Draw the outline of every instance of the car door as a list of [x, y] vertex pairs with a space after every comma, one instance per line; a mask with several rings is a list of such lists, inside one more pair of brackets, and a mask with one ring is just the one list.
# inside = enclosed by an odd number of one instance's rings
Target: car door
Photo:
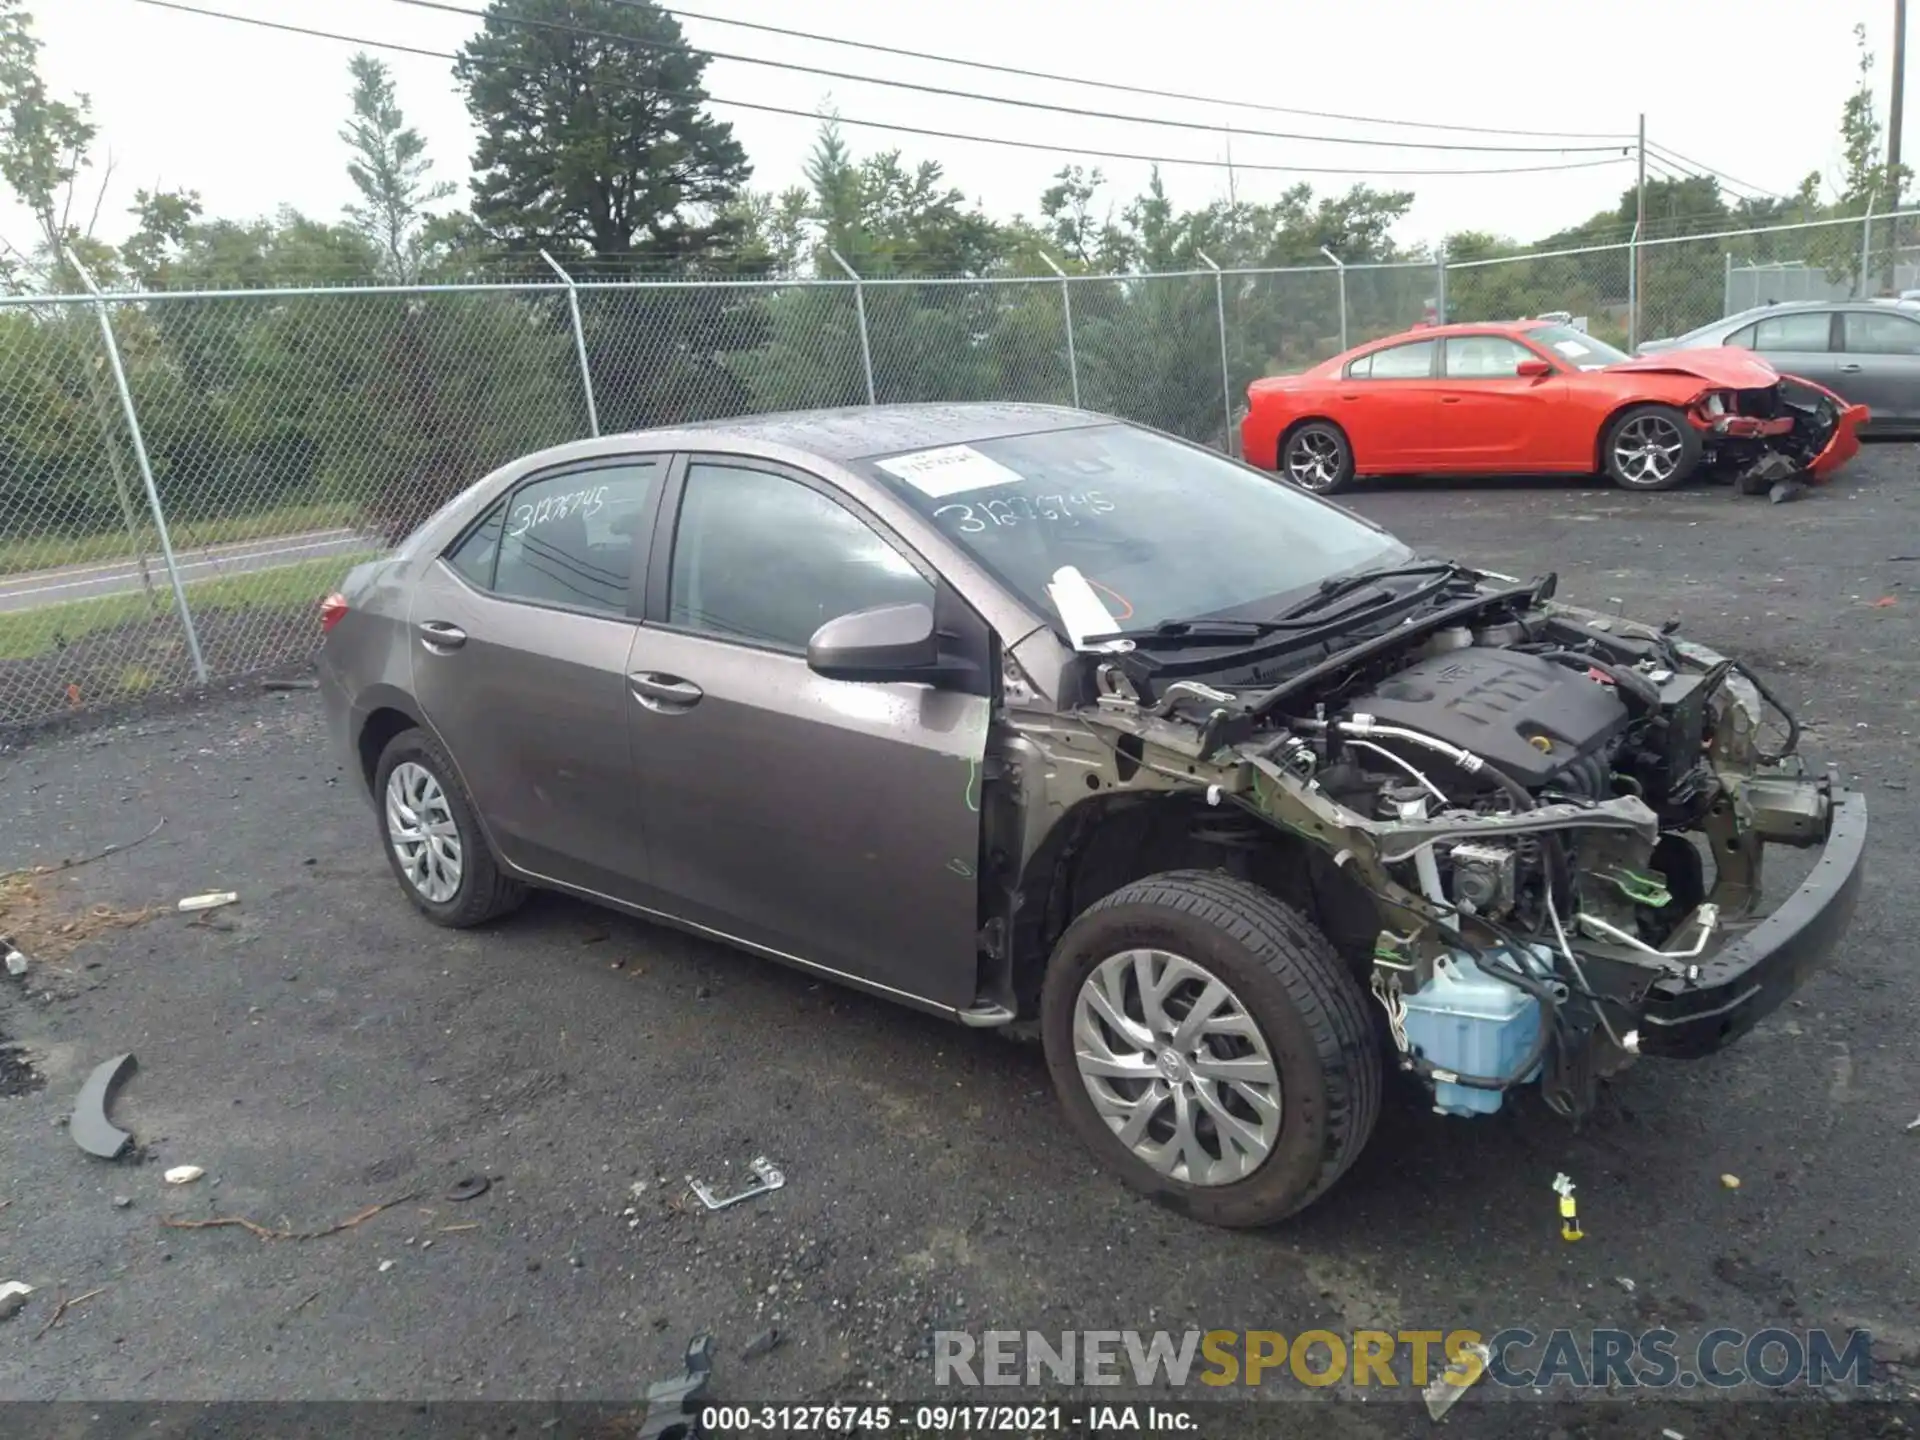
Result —
[[648, 848], [629, 747], [626, 665], [638, 625], [645, 553], [669, 466], [665, 455], [636, 455], [536, 474], [516, 485], [417, 580], [411, 604], [414, 689], [427, 719], [446, 744], [495, 844], [510, 863], [545, 877], [629, 902], [641, 897], [647, 878]]
[[979, 783], [989, 712], [988, 683], [976, 695], [919, 684], [852, 683], [816, 676], [806, 664], [806, 642], [830, 618], [880, 605], [916, 602], [934, 607], [944, 629], [967, 630], [988, 675], [988, 630], [906, 547], [822, 478], [758, 459], [696, 454], [665, 503], [649, 588], [647, 618], [630, 656], [628, 717], [641, 800], [654, 844], [654, 878], [665, 906], [695, 924], [889, 991], [961, 1009], [975, 996], [978, 927]]
[[1429, 445], [1437, 467], [1453, 470], [1523, 471], [1531, 467], [1552, 467], [1566, 458], [1553, 452], [1552, 411], [1566, 399], [1567, 379], [1557, 370], [1551, 375], [1520, 377], [1515, 371], [1524, 362], [1544, 359], [1509, 335], [1489, 334], [1449, 335], [1444, 343]]
[[1848, 400], [1868, 405], [1873, 428], [1910, 428], [1920, 424], [1920, 321], [1888, 307], [1842, 311], [1841, 318], [1841, 343], [1836, 390]]
[[1835, 390], [1850, 399], [1840, 382], [1837, 331], [1839, 326], [1838, 311], [1825, 307], [1815, 310], [1792, 311], [1765, 317], [1727, 337], [1725, 345], [1754, 351], [1781, 373], [1798, 376]]
[[1354, 359], [1333, 386], [1328, 408], [1349, 437], [1357, 470], [1364, 472], [1419, 469], [1432, 463], [1430, 440], [1435, 393], [1434, 372], [1439, 344], [1432, 338], [1385, 347]]

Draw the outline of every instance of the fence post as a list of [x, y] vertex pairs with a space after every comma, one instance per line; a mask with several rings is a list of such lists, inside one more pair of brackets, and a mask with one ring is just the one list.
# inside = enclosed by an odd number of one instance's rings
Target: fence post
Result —
[[1222, 372], [1223, 416], [1223, 451], [1229, 455], [1234, 454], [1232, 387], [1228, 356], [1228, 345], [1224, 295], [1224, 277], [1221, 268], [1206, 255], [1196, 250], [1195, 254], [1213, 273], [1215, 278], [1220, 357]]
[[1339, 343], [1341, 352], [1348, 350], [1348, 322], [1345, 271], [1346, 267], [1339, 257], [1326, 246], [1321, 246], [1321, 253], [1329, 259], [1336, 268], [1338, 284], [1339, 322]]
[[108, 305], [92, 277], [69, 248], [63, 252], [87, 291], [94, 299], [97, 317], [164, 559], [197, 682], [203, 686], [208, 680], [208, 671], [184, 589], [135, 406], [112, 326]]
[[1046, 252], [1040, 251], [1040, 257], [1060, 279], [1063, 304], [1063, 313], [1072, 402], [1075, 409], [1080, 408], [1081, 400], [1071, 303], [1070, 282], [1066, 273]]
[[545, 249], [539, 252], [542, 258], [556, 274], [566, 287], [578, 363], [586, 403], [590, 434], [595, 437], [601, 435], [595, 396], [576, 286], [571, 277]]
[[1640, 303], [1639, 288], [1640, 266], [1639, 244], [1640, 224], [1636, 221], [1629, 240], [1628, 313], [1628, 353], [1633, 354], [1637, 348], [1639, 333]]
[[1733, 253], [1727, 250], [1724, 257], [1723, 303], [1723, 316], [1730, 316], [1735, 313], [1733, 306]]
[[1857, 288], [1858, 298], [1866, 298], [1868, 294], [1872, 225], [1876, 193], [1869, 192], [1863, 225], [1863, 230], [1859, 279]]
[[864, 302], [864, 285], [861, 277], [837, 250], [829, 247], [829, 254], [853, 282], [868, 403], [871, 407], [877, 403], [866, 308]]
[[1446, 324], [1448, 319], [1446, 249], [1443, 241], [1436, 250], [1436, 261], [1437, 273], [1435, 307], [1435, 324]]

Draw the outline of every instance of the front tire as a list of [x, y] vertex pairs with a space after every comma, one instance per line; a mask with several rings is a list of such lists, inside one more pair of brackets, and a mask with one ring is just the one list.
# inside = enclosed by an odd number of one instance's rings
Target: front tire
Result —
[[517, 909], [526, 897], [525, 887], [501, 873], [451, 759], [436, 738], [421, 729], [408, 729], [391, 739], [376, 766], [374, 792], [383, 849], [405, 895], [432, 922], [450, 928], [471, 928]]
[[1315, 494], [1333, 494], [1348, 488], [1354, 477], [1355, 469], [1352, 448], [1343, 431], [1335, 424], [1325, 421], [1310, 421], [1289, 433], [1281, 446], [1278, 469], [1283, 476], [1299, 487]]
[[1703, 449], [1701, 437], [1684, 413], [1671, 406], [1645, 403], [1623, 411], [1609, 426], [1602, 447], [1604, 473], [1618, 486], [1631, 490], [1660, 491], [1673, 489], [1684, 483], [1699, 465]]
[[1377, 1118], [1385, 1078], [1380, 1050], [1359, 984], [1320, 932], [1270, 893], [1220, 872], [1178, 871], [1132, 883], [1088, 909], [1066, 931], [1055, 950], [1042, 989], [1042, 1035], [1056, 1092], [1081, 1140], [1127, 1184], [1156, 1201], [1209, 1223], [1236, 1228], [1272, 1224], [1303, 1209], [1336, 1181], [1363, 1149]]

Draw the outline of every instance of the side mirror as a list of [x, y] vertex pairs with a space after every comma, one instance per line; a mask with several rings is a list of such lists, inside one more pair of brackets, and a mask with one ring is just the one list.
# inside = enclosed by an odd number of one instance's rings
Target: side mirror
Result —
[[1553, 367], [1545, 359], [1529, 358], [1519, 362], [1514, 373], [1520, 378], [1543, 378], [1553, 374]]
[[841, 616], [822, 625], [810, 639], [806, 656], [810, 670], [826, 678], [859, 682], [933, 681], [941, 674], [939, 639], [932, 610], [926, 604], [910, 603], [877, 607]]

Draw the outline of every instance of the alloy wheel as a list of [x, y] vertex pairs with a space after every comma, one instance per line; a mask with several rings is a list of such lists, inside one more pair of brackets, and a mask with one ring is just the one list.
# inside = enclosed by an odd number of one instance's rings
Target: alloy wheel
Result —
[[1617, 473], [1629, 485], [1655, 487], [1670, 481], [1679, 469], [1684, 451], [1684, 438], [1674, 421], [1659, 415], [1642, 415], [1634, 418], [1621, 428], [1614, 440], [1613, 452]]
[[1310, 430], [1294, 437], [1288, 444], [1287, 469], [1290, 480], [1304, 489], [1323, 490], [1339, 481], [1344, 461], [1341, 444], [1335, 436], [1319, 430]]
[[1134, 1156], [1163, 1176], [1195, 1186], [1219, 1186], [1246, 1179], [1268, 1158], [1279, 1135], [1283, 1110], [1280, 1076], [1265, 1039], [1243, 1002], [1224, 981], [1184, 956], [1157, 949], [1133, 949], [1109, 957], [1094, 968], [1081, 985], [1074, 1011], [1075, 1063], [1098, 1115]]
[[463, 875], [462, 842], [444, 788], [432, 772], [416, 762], [406, 761], [394, 767], [386, 784], [386, 816], [389, 838], [403, 874], [423, 898], [434, 904], [445, 904], [458, 893]]

